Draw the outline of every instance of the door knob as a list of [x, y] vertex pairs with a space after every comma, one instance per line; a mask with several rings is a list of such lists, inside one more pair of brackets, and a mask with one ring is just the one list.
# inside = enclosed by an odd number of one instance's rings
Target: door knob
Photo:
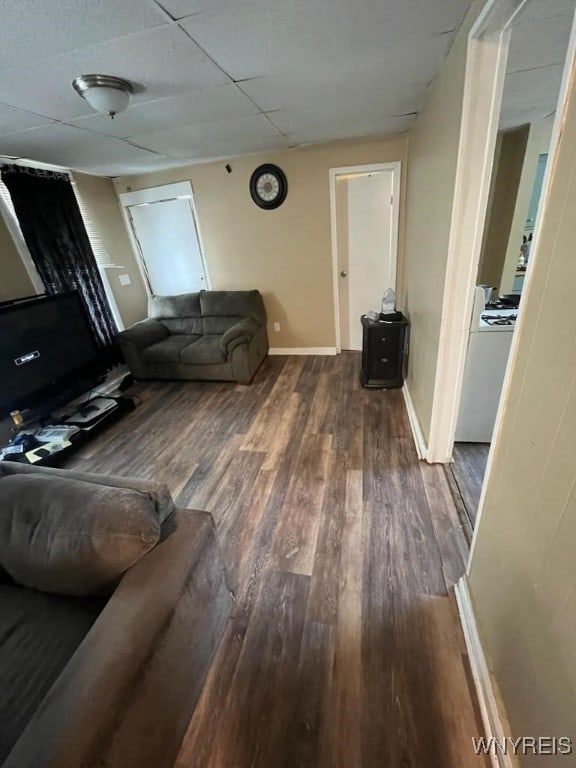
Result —
[[348, 273], [346, 272], [348, 271], [342, 270], [340, 273], [340, 274], [342, 277], [346, 277]]

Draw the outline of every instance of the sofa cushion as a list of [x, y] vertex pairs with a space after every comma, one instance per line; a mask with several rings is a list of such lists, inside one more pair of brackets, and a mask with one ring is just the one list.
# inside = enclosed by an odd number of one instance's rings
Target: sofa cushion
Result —
[[149, 298], [148, 303], [148, 317], [158, 319], [181, 317], [201, 317], [202, 313], [199, 297], [199, 293], [184, 294], [169, 296], [154, 296]]
[[221, 316], [204, 316], [203, 321], [204, 333], [209, 334], [223, 334], [231, 327], [245, 319], [247, 319], [241, 316], [233, 316], [223, 315]]
[[132, 489], [109, 487], [68, 478], [27, 475], [12, 475], [0, 479], [0, 563], [16, 582], [39, 590], [64, 594], [87, 595], [102, 591], [115, 583], [119, 577], [158, 542], [160, 535], [160, 523], [156, 509], [148, 494]]
[[180, 354], [180, 359], [182, 363], [191, 364], [203, 364], [210, 365], [224, 363], [226, 360], [226, 356], [221, 344], [222, 335], [206, 335], [199, 338], [193, 343], [183, 349]]
[[0, 679], [2, 683], [2, 694], [0, 698], [0, 764], [1, 766], [53, 684], [62, 672], [106, 605], [107, 597], [73, 597], [43, 593], [15, 585], [0, 582]]
[[148, 316], [161, 322], [171, 334], [203, 334], [202, 313], [198, 293], [191, 293], [171, 296], [155, 296], [148, 299]]
[[261, 294], [257, 289], [249, 291], [207, 291], [199, 293], [200, 304], [203, 317], [220, 316], [234, 318], [252, 318], [262, 325], [266, 322], [266, 313]]
[[0, 478], [10, 476], [19, 475], [52, 476], [63, 479], [71, 478], [89, 483], [111, 487], [135, 489], [147, 495], [154, 507], [161, 524], [176, 512], [176, 508], [169, 489], [166, 484], [153, 480], [142, 478], [129, 478], [113, 475], [105, 475], [75, 470], [71, 471], [48, 466], [43, 467], [16, 462], [0, 461]]
[[171, 334], [201, 335], [204, 331], [203, 322], [203, 318], [196, 318], [183, 317], [179, 318], [167, 318], [159, 321], [166, 329]]
[[201, 337], [189, 335], [170, 335], [165, 339], [146, 348], [141, 351], [141, 357], [146, 362], [155, 363], [179, 362], [182, 350]]

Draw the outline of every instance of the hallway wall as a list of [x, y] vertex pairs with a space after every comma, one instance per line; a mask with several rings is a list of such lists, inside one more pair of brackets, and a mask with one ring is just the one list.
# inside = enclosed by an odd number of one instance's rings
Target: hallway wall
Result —
[[454, 198], [454, 191], [461, 122], [468, 33], [484, 5], [484, 0], [475, 0], [468, 12], [449, 53], [432, 84], [425, 107], [420, 113], [409, 136], [409, 150], [406, 213], [406, 236], [404, 254], [405, 309], [411, 321], [411, 335], [410, 360], [407, 383], [425, 439], [429, 437], [439, 344], [443, 294]]
[[[553, 168], [549, 197], [541, 219], [541, 238], [523, 303], [513, 369], [476, 538], [469, 579], [477, 617], [515, 735], [574, 735], [576, 731], [576, 662], [574, 652], [576, 629], [576, 570], [574, 566], [574, 543], [576, 539], [576, 466], [574, 450], [576, 431], [576, 305], [573, 294], [576, 277], [574, 250], [574, 212], [576, 205], [576, 87], [573, 67], [568, 108]], [[521, 759], [524, 767], [541, 765], [542, 758], [531, 756]], [[552, 757], [545, 764], [557, 764]]]

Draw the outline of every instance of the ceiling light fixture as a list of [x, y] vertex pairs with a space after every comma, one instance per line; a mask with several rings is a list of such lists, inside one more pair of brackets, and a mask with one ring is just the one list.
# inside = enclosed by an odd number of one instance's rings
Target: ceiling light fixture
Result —
[[118, 113], [126, 110], [134, 90], [133, 86], [129, 81], [109, 75], [91, 74], [77, 76], [72, 83], [74, 90], [96, 111], [107, 115], [112, 118]]

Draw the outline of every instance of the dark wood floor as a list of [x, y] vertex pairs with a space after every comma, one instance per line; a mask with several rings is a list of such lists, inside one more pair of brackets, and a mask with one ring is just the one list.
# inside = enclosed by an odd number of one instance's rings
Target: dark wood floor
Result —
[[452, 472], [462, 499], [465, 508], [473, 527], [475, 523], [485, 474], [490, 444], [478, 443], [458, 443], [454, 443], [453, 455]]
[[347, 353], [334, 357], [269, 357], [250, 386], [206, 383], [156, 383], [141, 387], [142, 406], [70, 460], [68, 466], [165, 480], [181, 506], [208, 509], [213, 513], [237, 598], [236, 610], [215, 658], [177, 763], [178, 768], [393, 768], [485, 766], [472, 752], [471, 737], [481, 732], [473, 701], [463, 642], [449, 588], [464, 571], [466, 545], [443, 469], [418, 463], [400, 391], [363, 390], [358, 383], [359, 354]]

